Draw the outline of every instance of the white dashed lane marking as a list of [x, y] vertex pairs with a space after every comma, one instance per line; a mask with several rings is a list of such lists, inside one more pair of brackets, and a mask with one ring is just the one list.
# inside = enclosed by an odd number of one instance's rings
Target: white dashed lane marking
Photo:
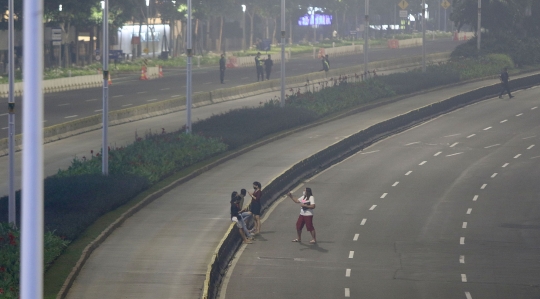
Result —
[[465, 237], [460, 237], [460, 245], [464, 245], [465, 243]]
[[86, 102], [98, 101], [97, 100], [99, 99], [89, 99], [91, 100], [86, 100]]
[[450, 146], [450, 147], [454, 147], [458, 144], [460, 143], [458, 142], [456, 142], [451, 145]]
[[460, 255], [459, 262], [463, 264], [465, 263], [465, 256], [464, 255]]
[[466, 137], [469, 138], [476, 136], [475, 135], [477, 134], [472, 134], [468, 136]]
[[137, 92], [137, 94], [143, 94], [148, 92], [145, 91], [141, 91], [143, 92]]
[[472, 299], [472, 297], [470, 293], [471, 292], [465, 292], [466, 298], [467, 299]]
[[451, 155], [446, 155], [446, 157], [449, 157], [459, 155], [463, 153], [464, 152], [458, 152], [460, 153], [449, 154]]
[[9, 114], [7, 113], [3, 113], [5, 114], [0, 114], [0, 116], [7, 116]]
[[531, 110], [534, 110], [538, 108], [539, 107], [532, 107]]
[[71, 115], [73, 116], [69, 116], [65, 117], [65, 119], [74, 118], [78, 116], [79, 115]]
[[66, 104], [62, 104], [58, 105], [59, 107], [64, 106], [71, 105], [68, 103], [64, 103]]
[[353, 241], [357, 241], [359, 237], [359, 234], [355, 234], [354, 238], [353, 236]]
[[104, 110], [102, 109], [97, 109], [99, 110], [94, 110], [94, 112], [101, 112]]
[[465, 282], [463, 283], [467, 282], [467, 279], [466, 274], [461, 274], [461, 278], [462, 282]]
[[419, 163], [420, 166], [425, 164], [426, 163], [428, 162], [426, 161], [422, 161], [424, 162]]
[[367, 221], [367, 219], [364, 219], [362, 220], [360, 225], [365, 225], [365, 224]]
[[482, 130], [484, 130], [485, 131], [491, 129], [493, 127], [488, 127]]
[[372, 205], [372, 207], [368, 210], [373, 210], [378, 206], [376, 205]]
[[112, 98], [117, 98], [125, 96], [123, 95], [115, 95], [117, 96], [112, 96]]
[[449, 137], [458, 136], [461, 134], [457, 133], [459, 134], [455, 134], [444, 136], [445, 137]]
[[407, 176], [411, 174], [412, 172], [413, 171], [408, 171], [405, 175]]
[[404, 145], [407, 146], [420, 143], [421, 142], [414, 142], [410, 143]]
[[388, 193], [383, 193], [380, 198], [381, 198], [381, 199], [386, 197]]
[[518, 114], [515, 116], [518, 117], [524, 114], [522, 113]]
[[477, 195], [476, 194], [473, 198], [473, 201], [477, 201], [477, 200], [479, 196]]
[[527, 150], [531, 149], [536, 145], [532, 144], [534, 145], [530, 145], [528, 148], [527, 146]]
[[350, 289], [349, 288], [345, 288], [345, 297], [350, 297]]
[[438, 152], [435, 154], [433, 155], [436, 156], [437, 156], [441, 154], [443, 152], [438, 151], [440, 152]]
[[157, 101], [159, 99], [149, 99], [151, 100], [146, 100], [149, 102]]
[[397, 181], [391, 186], [393, 187], [397, 186], [399, 183], [399, 181]]
[[467, 214], [471, 214], [472, 210], [472, 208], [468, 208], [467, 212], [465, 213]]
[[530, 139], [535, 137], [537, 136], [528, 136], [530, 137], [526, 137], [522, 138], [523, 140]]
[[502, 165], [503, 168], [507, 167], [509, 164], [510, 163], [506, 163]]
[[504, 123], [508, 121], [505, 119], [506, 120], [502, 120], [500, 123]]
[[498, 173], [494, 173], [491, 177], [492, 178], [496, 177]]
[[350, 251], [349, 253], [349, 257], [351, 260], [354, 256], [354, 251]]
[[467, 222], [463, 222], [462, 227], [463, 229], [467, 228]]
[[369, 154], [377, 152], [379, 152], [379, 150], [375, 150], [373, 151], [367, 152], [363, 153], [365, 152], [361, 153], [361, 154], [365, 155], [363, 154]]
[[514, 159], [518, 158], [522, 155], [520, 154], [516, 154], [518, 155], [514, 156]]
[[488, 184], [483, 184], [480, 189], [485, 189], [487, 185]]
[[351, 269], [346, 269], [346, 274], [345, 275], [346, 277], [350, 277], [351, 273]]
[[159, 89], [163, 91], [165, 90], [169, 90], [171, 88], [162, 88], [164, 89]]
[[501, 144], [496, 144], [492, 145], [484, 147], [486, 149], [500, 145]]

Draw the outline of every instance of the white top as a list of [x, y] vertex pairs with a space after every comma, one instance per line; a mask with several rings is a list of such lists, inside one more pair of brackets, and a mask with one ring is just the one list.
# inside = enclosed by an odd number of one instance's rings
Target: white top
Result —
[[[309, 202], [309, 205], [311, 205], [315, 204], [315, 201], [313, 196], [310, 196], [309, 200], [303, 196], [302, 197], [298, 199], [300, 204], [304, 204], [308, 202]], [[300, 215], [307, 216], [313, 216], [313, 209], [305, 209], [301, 208]]]

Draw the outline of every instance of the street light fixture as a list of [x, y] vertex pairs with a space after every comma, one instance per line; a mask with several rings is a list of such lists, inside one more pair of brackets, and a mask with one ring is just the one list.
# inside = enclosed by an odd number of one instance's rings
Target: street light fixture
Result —
[[245, 51], [246, 47], [245, 39], [246, 39], [245, 33], [246, 19], [245, 20], [246, 5], [242, 4], [241, 7], [242, 7], [243, 15], [242, 29], [243, 33], [242, 44], [242, 50]]

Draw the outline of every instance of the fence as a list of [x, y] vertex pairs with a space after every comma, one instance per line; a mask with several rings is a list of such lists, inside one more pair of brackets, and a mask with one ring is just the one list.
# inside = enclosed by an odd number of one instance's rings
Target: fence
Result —
[[[102, 86], [103, 82], [103, 77], [100, 73], [96, 75], [93, 75], [70, 77], [47, 80], [43, 80], [43, 92], [46, 93], [63, 91], [68, 90], [79, 89]], [[23, 82], [16, 82], [14, 88], [14, 96], [22, 96], [23, 92]], [[0, 97], [5, 97], [6, 99], [9, 95], [9, 84], [0, 84]]]

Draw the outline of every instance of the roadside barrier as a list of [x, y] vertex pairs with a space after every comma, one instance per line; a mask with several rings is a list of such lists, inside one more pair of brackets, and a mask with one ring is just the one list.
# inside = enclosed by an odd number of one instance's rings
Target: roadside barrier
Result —
[[141, 68], [141, 73], [140, 80], [148, 80], [147, 73], [147, 68], [144, 64]]
[[[262, 211], [263, 213], [279, 198], [307, 178], [343, 160], [377, 141], [437, 116], [459, 108], [497, 95], [500, 90], [500, 84], [495, 84], [484, 87], [452, 97], [446, 100], [434, 103], [373, 125], [341, 141], [336, 143], [317, 153], [303, 160], [284, 172], [267, 185], [263, 190], [263, 195], [261, 199]], [[223, 278], [230, 262], [240, 245], [242, 240], [237, 229], [231, 224], [228, 231], [213, 254], [203, 287], [202, 299], [212, 299], [216, 298]], [[512, 81], [512, 87], [521, 89], [536, 85], [540, 82], [540, 74], [520, 78]]]
[[163, 70], [161, 65], [157, 67], [159, 67], [159, 78], [163, 78]]

